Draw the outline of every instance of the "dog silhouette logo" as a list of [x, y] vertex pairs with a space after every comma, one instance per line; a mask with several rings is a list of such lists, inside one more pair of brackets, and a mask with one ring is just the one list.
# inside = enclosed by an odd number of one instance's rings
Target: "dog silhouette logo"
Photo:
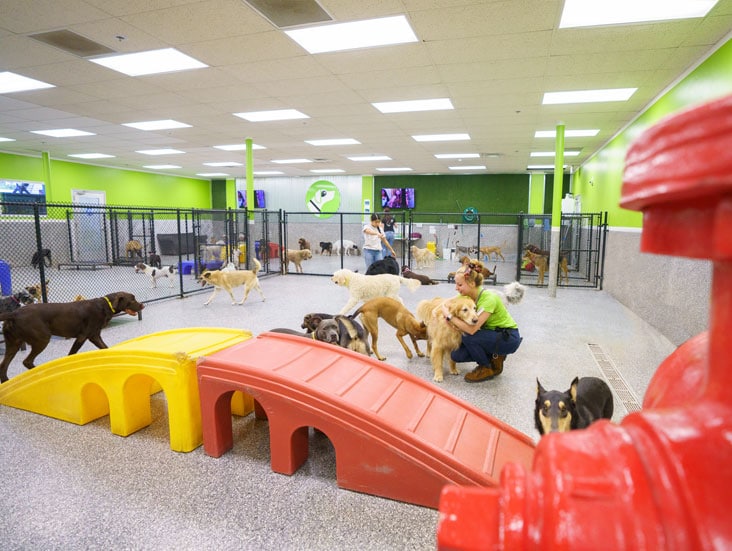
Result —
[[329, 218], [337, 211], [340, 206], [340, 193], [338, 189], [332, 182], [321, 180], [313, 183], [306, 193], [306, 202], [308, 210], [314, 214], [317, 218]]

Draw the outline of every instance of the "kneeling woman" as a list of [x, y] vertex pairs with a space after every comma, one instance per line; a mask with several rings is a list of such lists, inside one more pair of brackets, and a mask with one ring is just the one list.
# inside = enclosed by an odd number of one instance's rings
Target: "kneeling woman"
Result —
[[447, 312], [443, 312], [448, 322], [463, 333], [461, 346], [450, 354], [454, 362], [466, 362], [475, 361], [478, 365], [463, 378], [468, 382], [478, 382], [491, 379], [501, 373], [506, 355], [513, 353], [518, 349], [522, 340], [517, 325], [506, 308], [501, 297], [495, 293], [483, 288], [482, 262], [474, 261], [459, 269], [455, 276], [456, 289], [460, 295], [471, 297], [475, 301], [479, 316], [478, 324], [472, 326], [456, 318], [451, 318]]

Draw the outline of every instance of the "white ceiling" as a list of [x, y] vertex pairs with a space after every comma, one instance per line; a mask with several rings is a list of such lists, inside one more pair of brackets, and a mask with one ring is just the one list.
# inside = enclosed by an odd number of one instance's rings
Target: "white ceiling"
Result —
[[[319, 3], [338, 23], [405, 13], [419, 39], [418, 43], [312, 56], [242, 0], [0, 0], [0, 71], [10, 71], [56, 85], [52, 89], [0, 95], [0, 136], [17, 140], [0, 143], [0, 151], [34, 155], [46, 150], [54, 160], [76, 153], [107, 153], [115, 156], [92, 164], [142, 170], [144, 164], [176, 164], [183, 168], [164, 172], [182, 176], [222, 171], [233, 177], [245, 176], [244, 166], [224, 169], [204, 166], [204, 162], [244, 161], [244, 152], [224, 152], [211, 146], [243, 142], [248, 137], [268, 149], [254, 151], [254, 171], [279, 170], [291, 176], [312, 175], [311, 169], [341, 168], [350, 174], [381, 174], [376, 167], [411, 167], [413, 174], [447, 173], [461, 161], [435, 159], [434, 153], [479, 153], [488, 173], [524, 173], [528, 164], [554, 164], [551, 158], [530, 158], [530, 152], [553, 150], [554, 140], [533, 138], [535, 130], [553, 130], [560, 121], [569, 129], [600, 128], [596, 138], [567, 138], [565, 148], [581, 148], [581, 155], [565, 160], [578, 167], [667, 88], [706, 57], [729, 35], [732, 28], [732, 0], [723, 0], [703, 19], [596, 28], [558, 29], [562, 0], [323, 0]], [[129, 77], [28, 37], [32, 34], [65, 28], [123, 54], [171, 46], [207, 64], [209, 68], [151, 76]], [[629, 102], [564, 106], [540, 104], [545, 91], [639, 87]], [[456, 110], [382, 115], [370, 102], [433, 98], [450, 97]], [[280, 108], [296, 108], [312, 118], [294, 121], [250, 123], [231, 113]], [[172, 118], [193, 127], [159, 132], [144, 132], [120, 124]], [[412, 134], [468, 132], [470, 142], [417, 143]], [[72, 128], [94, 132], [95, 136], [59, 139], [29, 133], [50, 128]], [[314, 147], [303, 140], [354, 137], [361, 145]], [[136, 149], [175, 148], [186, 154], [152, 157], [136, 153]], [[353, 162], [347, 155], [389, 155], [393, 161]], [[307, 158], [317, 162], [294, 165], [273, 164], [272, 159]], [[477, 159], [465, 159], [461, 164], [476, 164]]]

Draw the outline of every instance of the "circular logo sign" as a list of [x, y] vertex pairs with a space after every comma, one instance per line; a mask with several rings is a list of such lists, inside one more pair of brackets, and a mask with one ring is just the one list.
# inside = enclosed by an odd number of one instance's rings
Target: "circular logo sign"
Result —
[[314, 214], [316, 218], [329, 218], [340, 208], [340, 193], [337, 187], [331, 182], [324, 180], [319, 180], [312, 184], [306, 193], [306, 203], [308, 210]]

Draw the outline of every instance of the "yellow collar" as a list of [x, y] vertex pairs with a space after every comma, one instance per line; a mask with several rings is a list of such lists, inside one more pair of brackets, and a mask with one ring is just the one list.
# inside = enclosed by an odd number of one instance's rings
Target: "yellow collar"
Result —
[[112, 313], [116, 313], [115, 310], [107, 296], [105, 296], [103, 297], [109, 306], [112, 312]]

